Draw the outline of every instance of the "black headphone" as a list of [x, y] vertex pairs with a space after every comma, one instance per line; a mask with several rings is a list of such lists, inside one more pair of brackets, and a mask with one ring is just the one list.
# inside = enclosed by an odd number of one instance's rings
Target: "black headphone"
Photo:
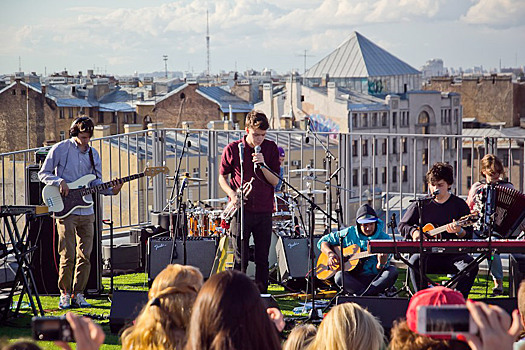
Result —
[[85, 116], [81, 116], [83, 117], [79, 117], [73, 121], [70, 127], [69, 134], [70, 137], [74, 137], [78, 136], [80, 132], [87, 132], [93, 135], [94, 125], [92, 121], [89, 117]]

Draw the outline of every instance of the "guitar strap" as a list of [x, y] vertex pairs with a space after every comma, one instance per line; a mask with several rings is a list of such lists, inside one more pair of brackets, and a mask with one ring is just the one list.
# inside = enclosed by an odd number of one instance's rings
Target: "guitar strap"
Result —
[[97, 172], [96, 172], [94, 160], [92, 149], [92, 147], [90, 147], [89, 150], [89, 155], [92, 167], [93, 167], [93, 171], [97, 178], [98, 178]]

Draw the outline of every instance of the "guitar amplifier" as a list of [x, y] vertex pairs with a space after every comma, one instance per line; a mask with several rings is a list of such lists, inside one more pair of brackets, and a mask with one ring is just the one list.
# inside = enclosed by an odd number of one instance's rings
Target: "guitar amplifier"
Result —
[[[178, 238], [174, 242], [171, 237], [157, 237], [148, 239], [147, 262], [147, 267], [148, 281], [150, 286], [157, 275], [169, 264], [184, 264], [184, 243], [182, 239]], [[216, 237], [188, 237], [186, 240], [186, 265], [198, 267], [206, 280], [210, 275], [215, 257], [218, 243]]]

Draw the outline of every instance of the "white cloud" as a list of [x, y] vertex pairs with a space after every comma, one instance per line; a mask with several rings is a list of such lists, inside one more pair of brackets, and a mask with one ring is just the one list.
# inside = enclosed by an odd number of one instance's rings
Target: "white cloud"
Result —
[[525, 16], [525, 1], [521, 0], [478, 0], [468, 11], [466, 15], [461, 18], [462, 21], [469, 24], [482, 24], [498, 28], [507, 28], [517, 26], [523, 26], [525, 23], [523, 19]]

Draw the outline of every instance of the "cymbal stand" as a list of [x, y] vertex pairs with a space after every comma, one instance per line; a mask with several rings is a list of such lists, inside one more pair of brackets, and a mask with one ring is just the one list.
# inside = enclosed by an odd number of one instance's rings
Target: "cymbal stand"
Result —
[[[312, 123], [311, 118], [307, 118], [307, 123], [306, 127], [308, 132], [309, 131], [325, 151], [325, 156], [324, 161], [326, 172], [326, 179], [324, 184], [327, 193], [326, 212], [332, 214], [332, 202], [331, 181], [337, 174], [340, 169], [339, 167], [332, 175], [332, 161], [335, 161], [337, 168], [338, 164], [338, 160], [329, 149], [319, 138], [311, 123]], [[326, 216], [325, 227], [325, 233], [330, 233], [331, 229], [331, 220]], [[342, 221], [342, 217], [340, 222], [340, 220], [337, 221], [339, 231]], [[340, 199], [339, 193], [337, 193], [337, 198]], [[342, 209], [341, 214], [342, 216]]]

